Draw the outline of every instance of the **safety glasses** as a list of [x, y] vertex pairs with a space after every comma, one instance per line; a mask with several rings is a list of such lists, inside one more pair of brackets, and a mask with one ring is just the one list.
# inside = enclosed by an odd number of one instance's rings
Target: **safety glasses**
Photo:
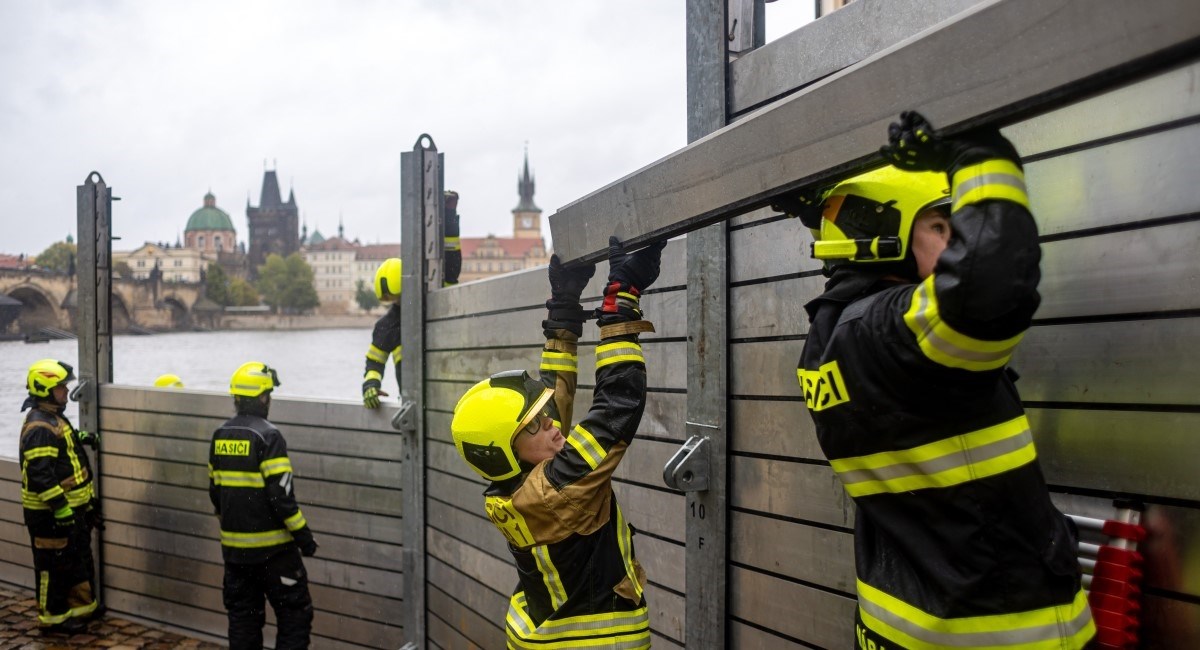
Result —
[[528, 434], [532, 436], [550, 428], [553, 426], [553, 419], [548, 412], [544, 411], [532, 419], [526, 426], [521, 429], [521, 432]]

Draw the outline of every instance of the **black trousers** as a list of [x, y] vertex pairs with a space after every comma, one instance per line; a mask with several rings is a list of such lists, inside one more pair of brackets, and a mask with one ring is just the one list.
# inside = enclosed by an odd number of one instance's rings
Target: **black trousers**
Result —
[[81, 524], [66, 535], [41, 521], [32, 521], [27, 517], [33, 554], [39, 625], [44, 627], [60, 624], [72, 618], [81, 618], [89, 616], [95, 611], [97, 604], [94, 595], [94, 566], [89, 529]]
[[262, 629], [265, 623], [265, 600], [269, 601], [275, 613], [277, 623], [276, 650], [308, 649], [313, 612], [306, 573], [299, 550], [292, 546], [282, 550], [260, 564], [225, 564], [223, 598], [228, 616], [228, 638], [231, 650], [260, 650], [263, 646]]

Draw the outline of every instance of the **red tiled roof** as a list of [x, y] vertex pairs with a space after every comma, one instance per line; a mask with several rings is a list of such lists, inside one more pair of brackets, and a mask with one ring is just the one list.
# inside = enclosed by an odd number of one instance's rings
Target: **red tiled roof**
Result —
[[27, 268], [30, 264], [28, 259], [22, 259], [19, 255], [0, 254], [0, 269], [22, 269]]
[[539, 238], [506, 238], [494, 237], [472, 238], [463, 237], [460, 241], [464, 259], [476, 256], [476, 251], [484, 247], [485, 242], [495, 242], [493, 245], [502, 249], [505, 257], [514, 258], [522, 258], [528, 256], [531, 249], [544, 247], [544, 241]]
[[382, 260], [401, 256], [401, 243], [388, 243], [386, 244], [372, 244], [359, 246], [357, 252], [357, 259], [364, 260]]

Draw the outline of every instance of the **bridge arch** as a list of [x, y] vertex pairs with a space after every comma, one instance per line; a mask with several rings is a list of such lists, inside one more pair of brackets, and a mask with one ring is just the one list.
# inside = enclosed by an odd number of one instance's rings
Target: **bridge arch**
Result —
[[162, 298], [162, 304], [170, 310], [171, 329], [176, 330], [183, 330], [190, 329], [191, 325], [191, 314], [187, 304], [173, 294]]
[[16, 322], [17, 332], [22, 333], [32, 333], [44, 327], [62, 328], [70, 325], [64, 322], [63, 311], [54, 301], [52, 297], [33, 284], [23, 284], [7, 289], [8, 296], [21, 302], [22, 306]]
[[129, 331], [130, 326], [133, 322], [127, 305], [123, 297], [118, 293], [113, 291], [110, 309], [113, 333], [123, 333]]

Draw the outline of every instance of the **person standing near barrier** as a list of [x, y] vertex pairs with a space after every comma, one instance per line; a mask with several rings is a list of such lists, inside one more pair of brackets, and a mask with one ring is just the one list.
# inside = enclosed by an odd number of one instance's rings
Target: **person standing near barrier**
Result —
[[237, 414], [213, 433], [209, 459], [209, 495], [219, 520], [224, 564], [223, 598], [228, 617], [228, 637], [231, 650], [263, 648], [264, 598], [270, 602], [277, 619], [276, 650], [308, 648], [313, 612], [306, 571], [301, 556], [312, 557], [319, 548], [294, 497], [292, 468], [285, 441], [279, 430], [267, 419], [273, 389], [280, 384], [276, 371], [261, 362], [246, 362], [232, 375], [230, 389]]
[[830, 278], [822, 295], [806, 305], [811, 324], [797, 373], [823, 450], [856, 506], [855, 539], [858, 601], [855, 641], [860, 649], [1005, 648], [1081, 649], [1095, 633], [1075, 554], [1076, 536], [1067, 519], [1052, 505], [1026, 417], [1007, 364], [1039, 305], [1040, 251], [1018, 152], [996, 129], [980, 129], [956, 138], [940, 138], [921, 115], [909, 111], [889, 127], [889, 142], [881, 151], [894, 166], [849, 178], [821, 196], [802, 197], [790, 206], [815, 233], [814, 257], [825, 260]]
[[579, 424], [571, 427], [577, 374], [576, 346], [586, 316], [579, 303], [581, 292], [596, 270], [592, 264], [566, 269], [554, 255], [548, 268], [551, 291], [547, 319], [542, 322], [546, 342], [541, 355], [540, 381], [519, 370], [499, 373], [469, 388], [455, 407], [451, 428], [456, 449], [472, 470], [491, 482], [484, 494], [486, 514], [507, 541], [517, 565], [519, 583], [511, 598], [505, 625], [509, 648], [647, 648], [650, 644], [648, 609], [643, 594], [646, 577], [633, 552], [632, 531], [618, 506], [610, 477], [634, 438], [645, 407], [646, 371], [638, 334], [654, 330], [639, 310], [639, 296], [658, 276], [663, 242], [626, 255], [616, 237], [610, 239], [610, 270], [602, 304], [596, 311], [600, 327], [592, 408]]
[[[402, 264], [400, 258], [389, 258], [382, 263], [375, 273], [374, 288], [376, 297], [380, 302], [391, 305], [388, 310], [375, 324], [370, 345], [367, 352], [362, 389], [363, 403], [366, 408], [375, 409], [380, 406], [379, 398], [389, 395], [382, 390], [382, 380], [386, 370], [386, 363], [389, 355], [393, 360], [398, 391], [401, 385], [401, 310], [399, 299], [401, 294]], [[444, 286], [457, 285], [461, 267], [461, 251], [457, 210], [458, 194], [449, 190], [445, 193], [444, 256]]]
[[30, 409], [21, 431], [19, 444], [22, 467], [22, 498], [24, 519], [29, 532], [33, 551], [39, 627], [44, 634], [59, 633], [73, 634], [84, 631], [88, 620], [101, 612], [95, 595], [94, 564], [91, 548], [91, 529], [103, 526], [93, 488], [93, 477], [89, 458], [83, 446], [98, 447], [98, 434], [76, 430], [63, 414], [68, 398], [68, 384], [76, 378], [71, 365], [52, 359], [43, 359], [32, 364], [27, 373], [28, 397], [20, 410]]

